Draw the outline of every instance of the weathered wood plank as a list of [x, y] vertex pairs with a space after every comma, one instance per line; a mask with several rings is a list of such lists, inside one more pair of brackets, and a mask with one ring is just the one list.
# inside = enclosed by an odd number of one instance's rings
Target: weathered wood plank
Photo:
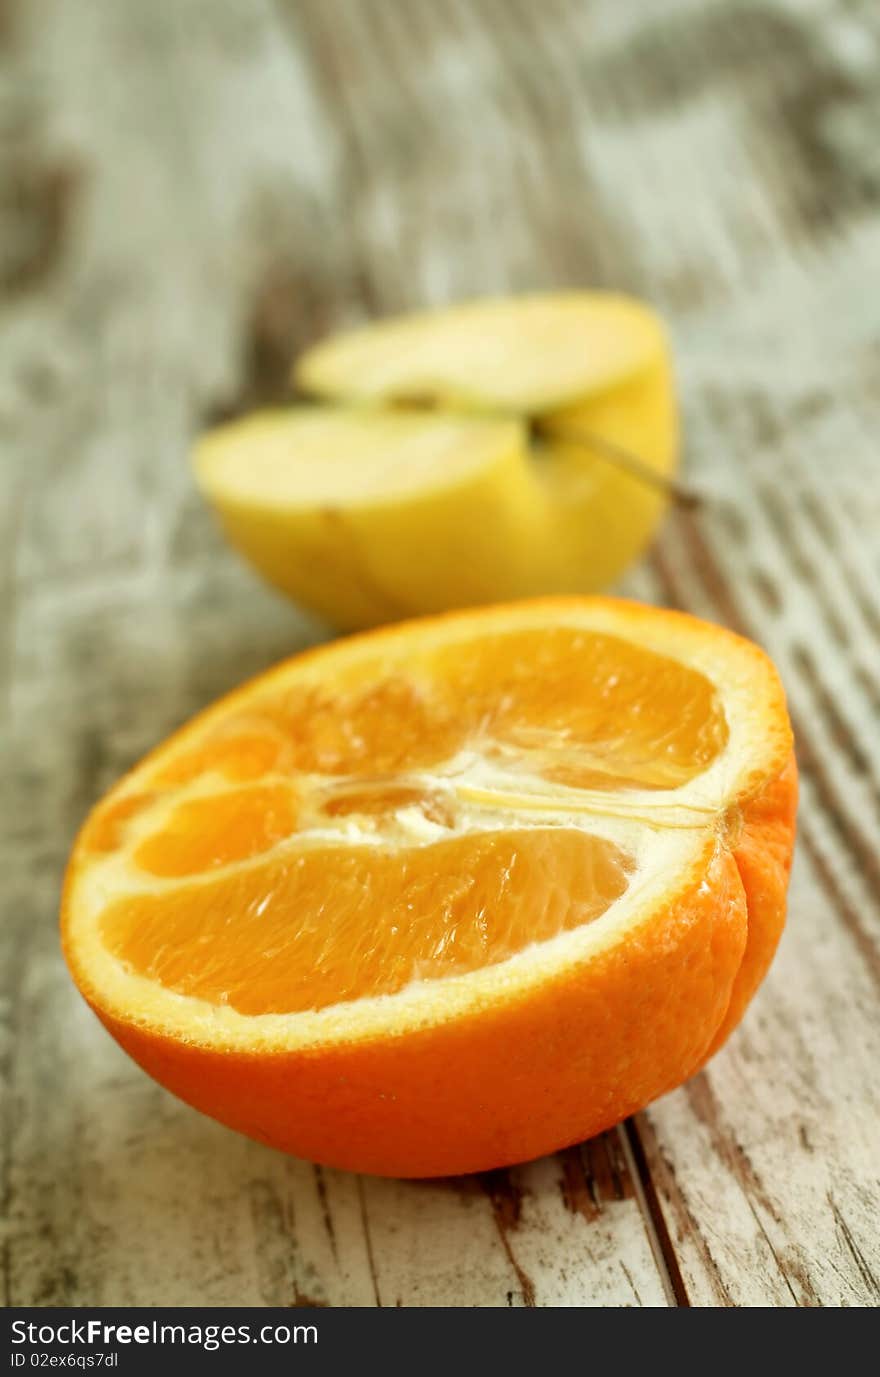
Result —
[[[532, 6], [500, 0], [337, 1], [159, 0], [154, 4], [18, 0], [0, 111], [0, 426], [14, 464], [5, 466], [0, 587], [11, 612], [0, 658], [10, 753], [2, 853], [10, 918], [3, 925], [5, 1289], [12, 1303], [406, 1304], [876, 1305], [880, 1277], [876, 983], [880, 977], [878, 713], [880, 626], [878, 304], [868, 285], [880, 256], [880, 175], [875, 152], [880, 24], [873, 6], [787, 0], [676, 0], [662, 8], [567, 0]], [[559, 1156], [476, 1182], [392, 1183], [321, 1172], [234, 1137], [167, 1098], [121, 1056], [76, 999], [61, 965], [54, 928], [59, 878], [74, 827], [98, 792], [167, 730], [231, 684], [324, 633], [260, 587], [223, 546], [191, 488], [185, 454], [193, 430], [209, 416], [283, 394], [290, 353], [317, 333], [357, 317], [471, 294], [584, 282], [627, 288], [654, 298], [671, 320], [683, 386], [691, 479], [706, 495], [699, 513], [676, 515], [624, 591], [684, 607], [756, 634], [778, 661], [790, 692], [803, 774], [802, 845], [793, 881], [791, 922], [772, 975], [741, 1030], [701, 1076], [619, 1132]]]

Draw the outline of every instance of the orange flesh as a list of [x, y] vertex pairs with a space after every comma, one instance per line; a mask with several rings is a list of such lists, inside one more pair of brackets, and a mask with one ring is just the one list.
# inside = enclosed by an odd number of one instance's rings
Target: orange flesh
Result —
[[[510, 828], [451, 833], [456, 809], [454, 774], [441, 789], [433, 777], [464, 751], [510, 772], [512, 793], [526, 775], [586, 789], [662, 791], [684, 783], [706, 768], [727, 743], [727, 726], [711, 683], [694, 670], [617, 638], [562, 627], [500, 634], [407, 656], [350, 663], [332, 686], [296, 675], [285, 688], [270, 683], [191, 744], [147, 773], [148, 792], [112, 799], [94, 814], [82, 840], [95, 853], [133, 844], [133, 862], [147, 877], [182, 878], [113, 902], [100, 919], [105, 944], [125, 966], [174, 990], [249, 1014], [286, 1013], [399, 990], [414, 980], [460, 974], [503, 960], [526, 947], [596, 919], [626, 890], [633, 863], [611, 843], [575, 827], [525, 827], [512, 809]], [[395, 845], [382, 831], [404, 809], [447, 832], [417, 845]], [[355, 841], [309, 837], [310, 828], [357, 828]], [[198, 787], [199, 795], [174, 799], [179, 786]], [[169, 796], [174, 806], [151, 810]]]
[[185, 876], [244, 860], [270, 849], [290, 836], [296, 826], [296, 812], [292, 792], [288, 786], [274, 785], [233, 791], [185, 801], [174, 810], [162, 830], [149, 836], [134, 852], [134, 863], [155, 875], [166, 877]]
[[611, 843], [574, 830], [542, 830], [475, 834], [431, 846], [396, 850], [350, 847], [311, 849], [201, 886], [198, 895], [183, 886], [161, 897], [153, 895], [118, 901], [101, 918], [104, 945], [135, 970], [180, 993], [231, 1006], [250, 1015], [320, 1008], [343, 1000], [397, 992], [413, 980], [459, 974], [502, 960], [523, 948], [598, 917], [627, 888], [626, 858]]

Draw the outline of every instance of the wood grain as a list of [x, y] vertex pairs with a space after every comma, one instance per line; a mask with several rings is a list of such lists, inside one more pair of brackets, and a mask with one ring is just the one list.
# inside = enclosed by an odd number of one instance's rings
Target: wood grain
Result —
[[[868, 1], [676, 0], [658, 8], [609, 0], [369, 0], [155, 0], [148, 8], [129, 0], [12, 0], [0, 38], [0, 428], [4, 454], [0, 541], [4, 758], [2, 1002], [4, 1290], [10, 1304], [625, 1305], [876, 1305], [880, 1296], [880, 1183], [877, 1169], [880, 940], [880, 485], [880, 308], [871, 286], [880, 257], [880, 167], [873, 133], [880, 108], [880, 17]], [[283, 395], [292, 352], [327, 329], [375, 314], [472, 294], [583, 283], [621, 287], [652, 298], [672, 327], [686, 416], [689, 480], [704, 496], [698, 512], [678, 512], [622, 591], [695, 611], [757, 636], [779, 663], [791, 697], [804, 787], [789, 929], [770, 977], [740, 1031], [700, 1077], [612, 1134], [544, 1161], [474, 1180], [403, 1183], [361, 1179], [285, 1159], [201, 1119], [150, 1084], [113, 1046], [75, 996], [59, 958], [55, 925], [60, 875], [74, 829], [93, 799], [151, 744], [226, 687], [326, 633], [261, 587], [223, 545], [192, 489], [185, 456], [193, 433], [210, 419]]]

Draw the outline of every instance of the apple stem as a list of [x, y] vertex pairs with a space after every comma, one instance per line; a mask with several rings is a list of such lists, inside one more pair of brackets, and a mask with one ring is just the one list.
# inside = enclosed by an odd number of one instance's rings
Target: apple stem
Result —
[[702, 499], [697, 492], [677, 480], [659, 472], [633, 453], [607, 438], [576, 425], [567, 425], [563, 427], [553, 426], [553, 439], [572, 440], [587, 445], [603, 458], [637, 479], [658, 490], [678, 505], [689, 508], [697, 507]]

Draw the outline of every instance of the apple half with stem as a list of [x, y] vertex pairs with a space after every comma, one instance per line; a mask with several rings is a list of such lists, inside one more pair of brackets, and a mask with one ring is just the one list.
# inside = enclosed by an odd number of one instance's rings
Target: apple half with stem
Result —
[[546, 593], [593, 592], [608, 587], [647, 545], [664, 511], [677, 463], [678, 424], [669, 348], [661, 321], [645, 304], [617, 294], [575, 292], [479, 301], [382, 321], [322, 341], [299, 358], [293, 377], [307, 403], [253, 414], [218, 427], [199, 439], [194, 458], [197, 481], [231, 541], [270, 582], [344, 631], [460, 606]]

